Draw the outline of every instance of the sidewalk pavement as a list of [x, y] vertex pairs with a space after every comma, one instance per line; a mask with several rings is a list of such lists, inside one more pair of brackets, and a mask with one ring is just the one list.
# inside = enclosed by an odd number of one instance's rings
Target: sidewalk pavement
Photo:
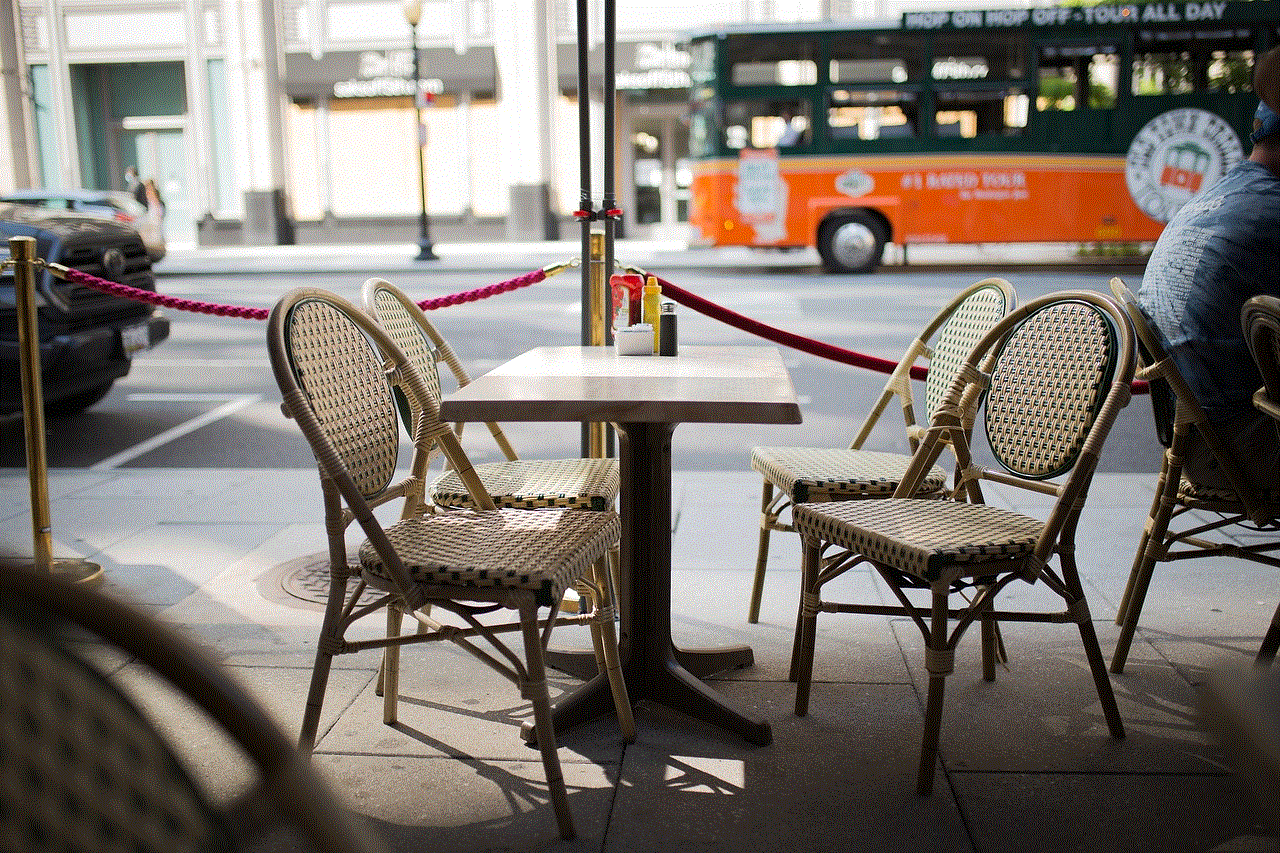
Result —
[[[756, 665], [714, 677], [712, 687], [773, 724], [774, 742], [762, 748], [654, 705], [639, 707], [637, 743], [624, 747], [611, 717], [568, 731], [559, 744], [580, 839], [564, 844], [557, 837], [537, 757], [517, 736], [528, 710], [514, 688], [473, 659], [441, 645], [412, 650], [403, 659], [401, 723], [385, 727], [373, 692], [379, 658], [372, 652], [336, 660], [314, 760], [352, 806], [395, 850], [470, 851], [891, 851], [1275, 851], [1219, 749], [1198, 725], [1198, 686], [1213, 668], [1248, 666], [1276, 603], [1275, 572], [1226, 558], [1160, 566], [1125, 675], [1112, 677], [1128, 737], [1116, 742], [1108, 734], [1074, 628], [1054, 625], [1002, 625], [1010, 659], [993, 684], [981, 681], [976, 632], [967, 634], [947, 689], [939, 777], [932, 797], [917, 797], [914, 783], [925, 685], [920, 634], [909, 620], [843, 615], [821, 617], [810, 715], [793, 716], [794, 687], [786, 680], [798, 586], [799, 543], [793, 535], [775, 534], [760, 624], [744, 621], [755, 554], [760, 481], [743, 462], [743, 471], [677, 471], [674, 486], [674, 635], [682, 645], [750, 644]], [[56, 556], [82, 556], [103, 566], [106, 591], [140, 603], [204, 643], [292, 733], [298, 729], [318, 629], [324, 535], [316, 474], [310, 470], [120, 469], [110, 471], [56, 470], [49, 477]], [[1100, 474], [1081, 523], [1079, 559], [1104, 652], [1108, 659], [1118, 631], [1112, 622], [1152, 495], [1154, 474]], [[243, 786], [245, 769], [190, 710], [157, 692], [125, 661], [119, 670], [205, 782], [221, 793]], [[0, 546], [30, 554], [26, 472], [0, 470]], [[885, 593], [865, 569], [845, 576], [848, 595], [876, 596]], [[1044, 590], [1018, 585], [1006, 593], [1025, 605]], [[577, 683], [557, 675], [552, 696]], [[566, 629], [556, 644], [585, 641]]]

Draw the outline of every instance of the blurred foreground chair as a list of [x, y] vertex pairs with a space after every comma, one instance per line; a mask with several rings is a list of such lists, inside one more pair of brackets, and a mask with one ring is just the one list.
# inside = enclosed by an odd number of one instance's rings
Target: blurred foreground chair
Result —
[[[1263, 378], [1263, 386], [1254, 394], [1254, 404], [1260, 410], [1276, 420], [1280, 430], [1280, 299], [1270, 296], [1258, 296], [1247, 301], [1242, 312], [1242, 325], [1248, 345]], [[1279, 603], [1254, 662], [1261, 666], [1271, 665], [1280, 649], [1280, 604]]]
[[[1158, 432], [1167, 443], [1153, 500], [1115, 620], [1121, 629], [1111, 662], [1111, 672], [1122, 674], [1157, 563], [1218, 556], [1231, 556], [1280, 568], [1280, 560], [1270, 554], [1280, 547], [1280, 540], [1270, 537], [1244, 545], [1230, 534], [1253, 530], [1280, 531], [1280, 493], [1260, 491], [1250, 486], [1219, 432], [1215, 429], [1165, 349], [1162, 339], [1128, 287], [1119, 278], [1111, 280], [1111, 289], [1126, 310], [1141, 346], [1144, 365], [1137, 375], [1148, 381], [1156, 411]], [[1182, 472], [1193, 429], [1216, 458], [1220, 469], [1233, 489], [1213, 488], [1192, 482]], [[1163, 412], [1171, 412], [1171, 426], [1159, 423]], [[1172, 397], [1172, 405], [1159, 405], [1160, 395]], [[1265, 644], [1257, 659], [1263, 663]], [[1275, 657], [1274, 643], [1269, 656]]]
[[[964, 289], [935, 316], [905, 352], [888, 379], [876, 403], [848, 448], [754, 447], [751, 453], [751, 467], [763, 476], [758, 552], [747, 622], [758, 622], [771, 531], [793, 532], [793, 526], [780, 519], [787, 510], [806, 503], [883, 498], [893, 494], [910, 461], [910, 454], [861, 450], [892, 398], [899, 398], [911, 451], [916, 450], [922, 433], [912, 393], [911, 369], [922, 359], [929, 368], [925, 385], [925, 423], [932, 417], [972, 346], [1014, 306], [1017, 298], [1011, 285], [1001, 278], [987, 278]], [[948, 473], [937, 466], [922, 481], [916, 494], [938, 496], [946, 486]]]
[[[945, 679], [953, 669], [955, 650], [964, 631], [976, 620], [1076, 623], [1111, 736], [1123, 737], [1124, 731], [1075, 562], [1077, 525], [1104, 440], [1120, 409], [1128, 402], [1135, 357], [1132, 333], [1122, 310], [1107, 297], [1089, 292], [1061, 292], [1033, 300], [999, 322], [966, 358], [893, 497], [880, 500], [804, 504], [794, 509], [795, 526], [803, 541], [803, 606], [795, 712], [802, 716], [808, 713], [818, 612], [908, 615], [923, 633], [929, 682], [917, 788], [922, 795], [931, 792], [940, 737]], [[823, 585], [862, 563], [871, 564], [899, 604], [844, 604], [821, 599]], [[1048, 495], [1054, 499], [1045, 521], [983, 503], [980, 483], [984, 480]], [[1053, 612], [996, 610], [996, 598], [1009, 583], [1040, 583], [1063, 599], [1064, 610]], [[959, 464], [956, 489], [943, 500], [921, 500], [912, 496], [949, 443]], [[999, 470], [974, 464], [969, 448], [971, 410], [982, 396], [982, 425]], [[912, 589], [928, 589], [929, 604], [912, 602]], [[1056, 554], [1058, 570], [1048, 565]]]
[[[286, 831], [307, 849], [329, 853], [371, 853], [383, 848], [341, 803], [279, 727], [246, 692], [189, 640], [137, 609], [109, 597], [29, 569], [0, 567], [0, 824], [0, 851], [195, 853], [260, 849], [264, 839]], [[102, 665], [102, 660], [140, 662], [234, 742], [258, 776], [249, 790], [229, 802], [216, 803], [186, 769], [168, 740]]]
[[[450, 428], [439, 421], [438, 410], [419, 372], [373, 319], [331, 293], [302, 288], [279, 300], [269, 317], [268, 346], [285, 413], [298, 423], [319, 462], [329, 544], [330, 586], [300, 738], [303, 750], [312, 748], [333, 656], [369, 649], [385, 649], [384, 722], [396, 721], [399, 648], [404, 645], [447, 640], [455, 643], [512, 680], [532, 705], [536, 735], [561, 836], [572, 839], [574, 832], [551, 719], [543, 655], [554, 625], [589, 624], [599, 671], [608, 677], [624, 738], [634, 739], [634, 722], [619, 666], [605, 552], [619, 540], [619, 524], [614, 512], [495, 509]], [[427, 454], [415, 451], [409, 476], [393, 485], [400, 437], [393, 385], [422, 416], [413, 421], [415, 449], [437, 441], [470, 492], [477, 509], [414, 514], [384, 528], [373, 510], [420, 488]], [[388, 634], [378, 640], [347, 639], [347, 630], [357, 620], [385, 608]], [[564, 590], [575, 583], [586, 591], [594, 607], [579, 616], [560, 616], [557, 610]], [[358, 550], [358, 566], [348, 566], [346, 532], [354, 521], [367, 537]], [[411, 614], [422, 629], [414, 635], [399, 635], [400, 615]], [[523, 639], [523, 660], [499, 635], [517, 631]], [[501, 610], [515, 610], [519, 619], [494, 624], [485, 617]], [[457, 618], [448, 624], [426, 613], [428, 604]], [[382, 594], [372, 603], [360, 602], [366, 588]], [[348, 579], [359, 578], [348, 595]]]

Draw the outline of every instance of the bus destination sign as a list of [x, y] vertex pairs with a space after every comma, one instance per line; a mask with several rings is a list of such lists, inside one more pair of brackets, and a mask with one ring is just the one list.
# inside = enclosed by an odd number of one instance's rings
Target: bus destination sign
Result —
[[1173, 3], [1152, 2], [1113, 5], [1067, 6], [990, 10], [924, 11], [902, 13], [902, 28], [913, 30], [967, 29], [972, 28], [1134, 24], [1173, 24], [1223, 21], [1232, 18], [1227, 9], [1235, 4], [1224, 2], [1183, 2]]

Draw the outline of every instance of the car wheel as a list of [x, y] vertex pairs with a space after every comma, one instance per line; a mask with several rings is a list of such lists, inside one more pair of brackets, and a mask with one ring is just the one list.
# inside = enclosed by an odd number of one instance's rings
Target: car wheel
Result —
[[835, 214], [827, 218], [819, 228], [817, 247], [825, 267], [831, 272], [863, 273], [872, 271], [880, 262], [886, 241], [884, 226], [875, 215], [867, 211], [855, 211], [847, 213]]
[[45, 414], [56, 417], [65, 417], [79, 414], [104, 398], [111, 390], [114, 382], [106, 382], [57, 401], [45, 404]]

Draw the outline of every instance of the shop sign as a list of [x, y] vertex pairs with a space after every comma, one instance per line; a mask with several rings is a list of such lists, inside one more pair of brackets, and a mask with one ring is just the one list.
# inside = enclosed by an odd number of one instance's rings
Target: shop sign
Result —
[[689, 51], [678, 48], [672, 43], [642, 42], [635, 45], [634, 68], [615, 72], [615, 87], [620, 90], [677, 89], [688, 89], [692, 82], [688, 71], [691, 61]]
[[[392, 51], [365, 51], [360, 53], [358, 58], [357, 77], [336, 82], [333, 86], [333, 97], [338, 98], [409, 97], [414, 96], [413, 75], [413, 56], [410, 50]], [[440, 78], [428, 78], [419, 80], [419, 92], [434, 96], [443, 93], [444, 85]]]

